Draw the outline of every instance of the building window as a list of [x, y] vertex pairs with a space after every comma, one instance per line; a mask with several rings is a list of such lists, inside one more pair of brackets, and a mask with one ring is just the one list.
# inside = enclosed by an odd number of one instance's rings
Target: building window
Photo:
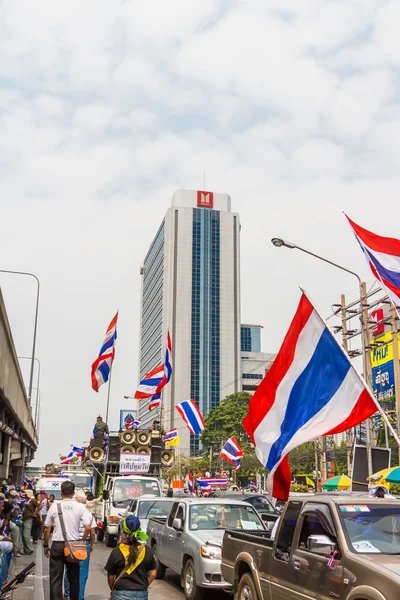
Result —
[[242, 376], [243, 379], [251, 379], [262, 380], [264, 376], [262, 374], [250, 373], [243, 373]]

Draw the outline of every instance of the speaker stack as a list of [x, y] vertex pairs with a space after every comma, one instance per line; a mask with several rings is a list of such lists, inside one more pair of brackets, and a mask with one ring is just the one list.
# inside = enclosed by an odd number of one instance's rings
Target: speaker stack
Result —
[[[119, 462], [120, 460], [121, 445], [121, 441], [119, 436], [110, 436], [108, 440], [108, 462]], [[128, 442], [123, 442], [126, 443]]]

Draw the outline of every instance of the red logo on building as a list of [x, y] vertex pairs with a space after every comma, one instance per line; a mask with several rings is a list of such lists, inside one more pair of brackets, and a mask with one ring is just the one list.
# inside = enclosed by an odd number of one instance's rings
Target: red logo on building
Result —
[[377, 325], [371, 331], [372, 336], [376, 337], [377, 335], [384, 334], [385, 330], [385, 328], [384, 323], [380, 322], [384, 319], [384, 312], [382, 308], [380, 308], [371, 313], [370, 317], [371, 321], [373, 321], [377, 322]]
[[201, 191], [197, 191], [197, 205], [198, 207], [202, 207], [213, 208], [213, 192]]

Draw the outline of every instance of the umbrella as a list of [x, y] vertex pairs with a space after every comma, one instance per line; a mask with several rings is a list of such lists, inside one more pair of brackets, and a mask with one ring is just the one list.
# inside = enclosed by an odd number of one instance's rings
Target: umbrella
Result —
[[376, 475], [379, 475], [389, 483], [400, 483], [400, 466], [396, 466], [396, 467], [387, 468], [377, 472]]
[[340, 475], [329, 479], [322, 484], [322, 490], [344, 490], [348, 489], [351, 485], [352, 481], [348, 476], [344, 475]]

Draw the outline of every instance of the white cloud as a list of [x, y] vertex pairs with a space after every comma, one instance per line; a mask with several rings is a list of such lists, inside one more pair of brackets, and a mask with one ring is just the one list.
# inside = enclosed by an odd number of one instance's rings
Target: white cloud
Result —
[[[105, 391], [96, 394], [90, 390], [89, 370], [112, 314], [120, 307], [121, 323], [113, 381], [112, 412], [114, 425], [125, 393], [131, 393], [136, 383], [140, 283], [137, 269], [176, 188], [201, 188], [205, 168], [207, 188], [229, 192], [242, 221], [242, 319], [265, 324], [265, 350], [276, 350], [297, 302], [297, 283], [303, 283], [325, 311], [342, 291], [355, 291], [356, 285], [344, 275], [295, 252], [274, 249], [268, 240], [276, 234], [289, 238], [369, 276], [341, 214], [344, 209], [366, 226], [397, 237], [400, 140], [398, 65], [398, 2], [375, 0], [322, 1], [318, 0], [231, 2], [175, 0], [169, 3], [96, 0], [58, 4], [48, 0], [4, 0], [0, 25], [0, 145], [1, 268], [32, 270], [40, 275], [42, 283], [38, 355], [42, 362], [42, 441], [38, 459], [51, 459], [90, 436], [93, 417], [105, 407]], [[19, 353], [30, 354], [33, 290], [29, 282], [0, 276]], [[62, 413], [64, 428], [54, 427], [55, 416]], [[382, 204], [391, 221], [379, 219]]]

